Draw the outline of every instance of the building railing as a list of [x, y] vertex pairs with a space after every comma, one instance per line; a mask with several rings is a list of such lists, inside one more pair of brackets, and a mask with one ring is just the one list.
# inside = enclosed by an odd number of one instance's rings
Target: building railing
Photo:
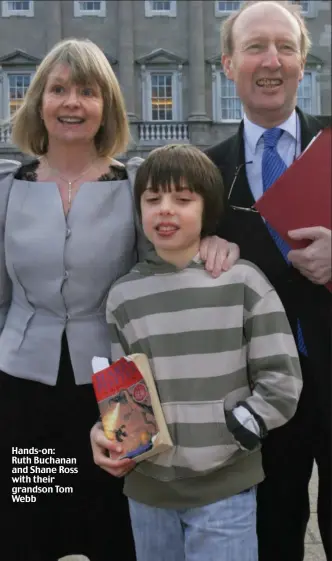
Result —
[[6, 144], [11, 144], [11, 128], [12, 130], [11, 124], [2, 124], [4, 125], [0, 125], [0, 145], [1, 143]]
[[143, 142], [150, 141], [158, 143], [158, 141], [189, 141], [189, 135], [188, 124], [184, 122], [145, 122], [147, 121], [138, 123], [139, 141]]
[[[142, 142], [149, 141], [158, 144], [159, 141], [164, 142], [170, 142], [174, 141], [185, 142], [189, 142], [189, 130], [188, 123], [182, 122], [139, 122], [138, 127], [139, 141]], [[0, 126], [0, 143], [5, 144], [11, 144], [11, 124], [4, 124]]]

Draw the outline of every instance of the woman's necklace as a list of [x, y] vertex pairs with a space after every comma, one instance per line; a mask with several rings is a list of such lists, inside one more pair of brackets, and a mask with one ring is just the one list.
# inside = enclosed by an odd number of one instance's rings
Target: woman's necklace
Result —
[[54, 173], [62, 180], [66, 183], [67, 183], [68, 203], [68, 210], [70, 209], [72, 201], [72, 188], [73, 184], [86, 174], [88, 173], [95, 163], [98, 158], [97, 156], [77, 177], [76, 177], [70, 180], [69, 180], [62, 175], [56, 168], [51, 167], [46, 156], [44, 156], [47, 165], [49, 170]]

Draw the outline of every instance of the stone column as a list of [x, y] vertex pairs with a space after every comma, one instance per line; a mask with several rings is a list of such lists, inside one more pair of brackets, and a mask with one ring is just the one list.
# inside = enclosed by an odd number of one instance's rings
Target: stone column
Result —
[[126, 102], [127, 113], [130, 120], [137, 120], [137, 117], [135, 113], [135, 84], [134, 61], [134, 26], [133, 7], [132, 0], [119, 0], [118, 4], [119, 16], [118, 43], [119, 83]]
[[205, 68], [204, 45], [203, 3], [203, 0], [189, 0], [188, 4], [189, 14], [189, 58], [190, 98], [190, 109], [189, 120], [200, 121], [205, 121], [209, 119], [206, 114]]

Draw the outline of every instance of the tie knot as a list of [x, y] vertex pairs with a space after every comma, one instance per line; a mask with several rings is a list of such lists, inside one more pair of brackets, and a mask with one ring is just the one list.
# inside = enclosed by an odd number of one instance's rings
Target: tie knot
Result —
[[274, 127], [265, 131], [263, 135], [264, 141], [264, 146], [267, 147], [271, 148], [275, 148], [279, 139], [283, 132], [283, 130], [279, 128]]

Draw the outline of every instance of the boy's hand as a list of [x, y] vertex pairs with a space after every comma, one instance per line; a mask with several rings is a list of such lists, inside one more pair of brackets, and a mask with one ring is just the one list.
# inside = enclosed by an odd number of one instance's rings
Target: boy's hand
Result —
[[210, 236], [201, 240], [200, 249], [199, 248], [200, 257], [205, 264], [205, 268], [214, 278], [219, 277], [222, 272], [231, 268], [239, 258], [240, 254], [239, 247], [234, 243], [229, 242], [217, 236]]
[[125, 459], [119, 460], [118, 458], [123, 454], [123, 448], [120, 443], [115, 443], [106, 438], [102, 428], [102, 424], [99, 422], [92, 427], [90, 434], [90, 438], [94, 462], [99, 466], [110, 474], [116, 477], [123, 477], [135, 467], [136, 463], [130, 459]]

